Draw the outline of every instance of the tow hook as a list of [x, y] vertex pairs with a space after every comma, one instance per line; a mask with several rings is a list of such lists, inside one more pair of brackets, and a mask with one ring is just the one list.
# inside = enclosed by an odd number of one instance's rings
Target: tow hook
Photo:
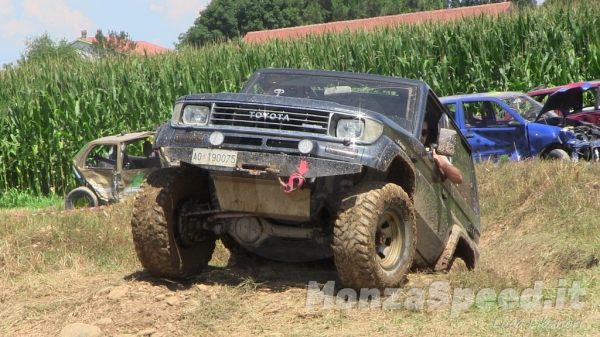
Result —
[[305, 178], [301, 175], [297, 173], [293, 173], [289, 178], [287, 183], [285, 183], [279, 176], [278, 179], [280, 183], [283, 187], [283, 191], [287, 194], [288, 194], [299, 188], [304, 184], [305, 180]]
[[282, 186], [285, 193], [288, 194], [292, 192], [297, 189], [302, 187], [306, 179], [303, 175], [309, 171], [308, 164], [306, 160], [301, 160], [299, 166], [297, 169], [298, 173], [295, 173], [289, 176], [287, 184], [279, 176], [277, 178]]

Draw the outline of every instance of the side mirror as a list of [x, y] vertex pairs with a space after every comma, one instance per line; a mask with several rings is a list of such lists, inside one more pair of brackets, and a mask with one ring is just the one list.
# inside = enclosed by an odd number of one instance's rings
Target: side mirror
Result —
[[507, 126], [512, 127], [517, 127], [521, 125], [522, 124], [518, 121], [514, 120], [507, 122]]
[[458, 137], [457, 132], [454, 130], [444, 128], [440, 128], [439, 133], [438, 142], [436, 148], [436, 153], [441, 155], [448, 156], [454, 156]]

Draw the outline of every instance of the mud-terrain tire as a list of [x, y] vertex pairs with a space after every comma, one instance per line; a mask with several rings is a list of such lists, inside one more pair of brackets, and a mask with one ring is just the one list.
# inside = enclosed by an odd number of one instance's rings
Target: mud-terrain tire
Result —
[[138, 194], [135, 199], [131, 226], [136, 253], [143, 267], [149, 272], [157, 276], [169, 278], [185, 278], [198, 274], [209, 262], [215, 248], [216, 236], [212, 233], [206, 233], [206, 239], [192, 244], [189, 240], [185, 240], [180, 237], [177, 224], [179, 210], [186, 201], [195, 200], [202, 202], [210, 201], [208, 189], [196, 172], [180, 168], [162, 168], [151, 173], [142, 185]]
[[339, 277], [345, 287], [349, 287], [358, 290], [362, 288], [377, 288], [381, 290], [388, 288], [399, 287], [411, 265], [416, 247], [416, 223], [413, 205], [408, 195], [400, 186], [390, 183], [378, 183], [368, 182], [353, 187], [346, 198], [342, 202], [334, 228], [334, 258]]
[[547, 158], [550, 159], [557, 160], [561, 160], [570, 161], [571, 159], [568, 153], [565, 151], [561, 149], [553, 149], [547, 154]]
[[77, 208], [94, 207], [98, 206], [99, 202], [97, 196], [89, 188], [84, 186], [81, 186], [76, 188], [69, 192], [65, 199], [65, 210], [72, 210]]

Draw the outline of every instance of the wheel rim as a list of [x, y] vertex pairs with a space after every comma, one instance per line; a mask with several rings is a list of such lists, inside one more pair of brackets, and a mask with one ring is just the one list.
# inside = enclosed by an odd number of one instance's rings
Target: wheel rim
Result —
[[186, 247], [190, 247], [195, 245], [195, 244], [192, 232], [193, 232], [192, 227], [191, 229], [192, 224], [190, 220], [192, 220], [189, 216], [185, 216], [193, 202], [191, 201], [186, 201], [181, 207], [177, 215], [177, 223], [176, 240], [181, 246]]
[[214, 233], [206, 230], [203, 227], [205, 220], [204, 218], [187, 214], [190, 209], [194, 209], [198, 204], [198, 202], [194, 200], [188, 200], [181, 204], [181, 206], [177, 214], [176, 221], [176, 240], [181, 247], [186, 248], [194, 246], [205, 240], [213, 238]]
[[375, 252], [376, 250], [377, 261], [383, 270], [392, 271], [401, 263], [405, 249], [405, 236], [402, 230], [403, 226], [404, 220], [398, 211], [394, 207], [386, 210], [379, 220], [376, 233]]
[[73, 204], [74, 208], [80, 208], [89, 207], [91, 203], [85, 196], [81, 196], [79, 197], [78, 197], [73, 200]]

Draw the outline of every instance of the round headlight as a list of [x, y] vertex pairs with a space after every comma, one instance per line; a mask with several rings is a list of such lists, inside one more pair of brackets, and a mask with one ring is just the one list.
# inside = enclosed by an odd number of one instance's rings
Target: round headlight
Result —
[[306, 154], [310, 153], [312, 150], [314, 145], [312, 140], [304, 139], [298, 143], [298, 148], [301, 153]]
[[215, 131], [209, 136], [209, 140], [210, 144], [214, 146], [218, 146], [222, 144], [224, 140], [224, 135], [223, 133], [219, 131]]

